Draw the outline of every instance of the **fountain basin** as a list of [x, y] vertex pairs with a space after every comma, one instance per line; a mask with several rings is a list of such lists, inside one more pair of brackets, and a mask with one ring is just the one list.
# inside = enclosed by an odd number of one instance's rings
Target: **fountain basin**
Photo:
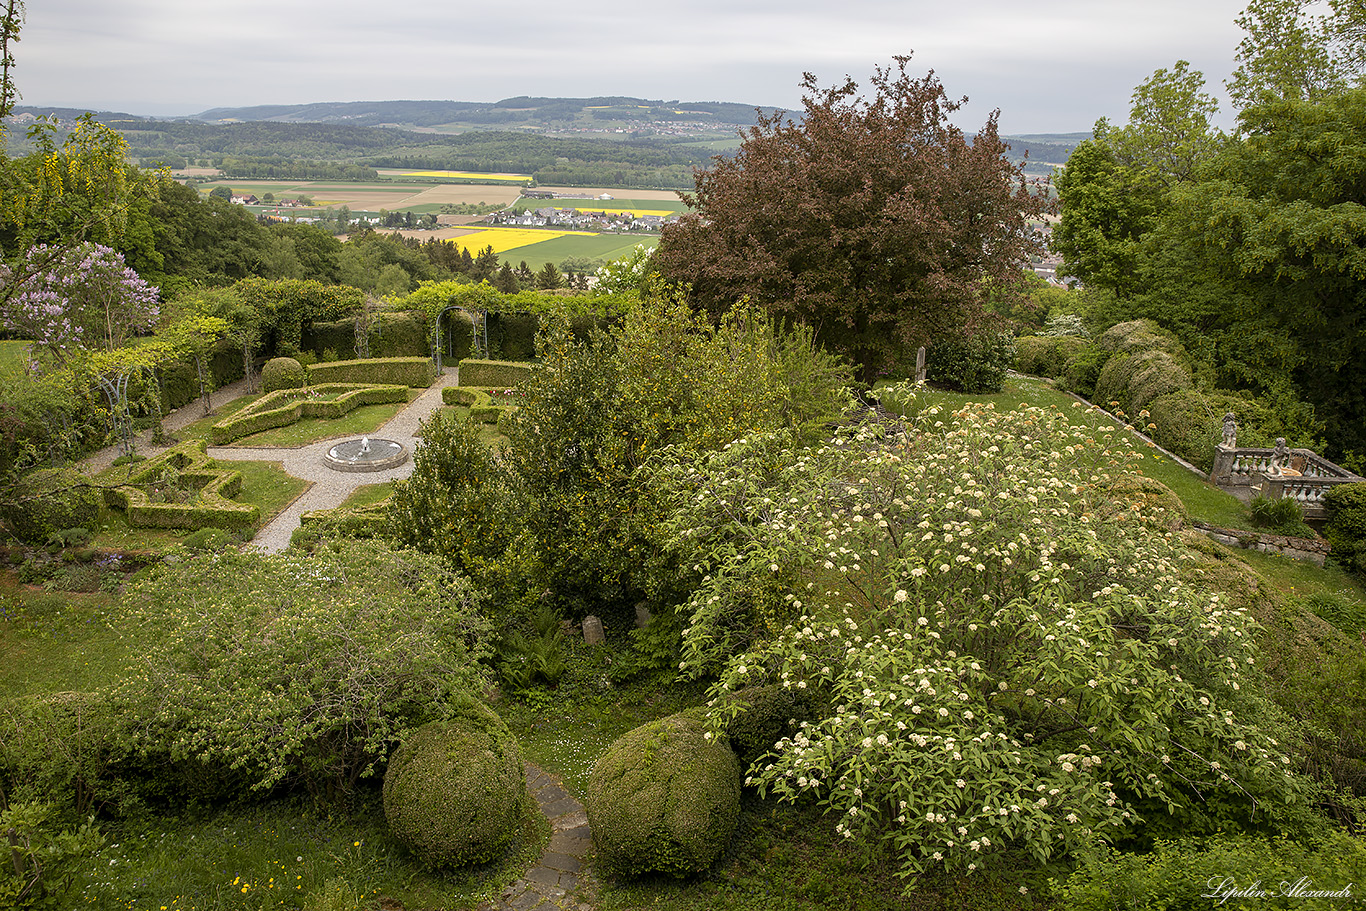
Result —
[[362, 438], [358, 440], [348, 440], [331, 446], [324, 455], [324, 464], [331, 469], [344, 472], [375, 472], [393, 468], [404, 463], [409, 458], [406, 448], [394, 440]]

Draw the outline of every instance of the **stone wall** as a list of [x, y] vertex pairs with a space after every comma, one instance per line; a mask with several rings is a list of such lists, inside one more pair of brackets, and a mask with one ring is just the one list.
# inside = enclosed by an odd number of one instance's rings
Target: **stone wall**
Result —
[[1320, 538], [1301, 538], [1218, 527], [1198, 522], [1191, 522], [1192, 526], [1212, 539], [1230, 547], [1253, 550], [1311, 562], [1322, 568], [1331, 549], [1328, 543]]

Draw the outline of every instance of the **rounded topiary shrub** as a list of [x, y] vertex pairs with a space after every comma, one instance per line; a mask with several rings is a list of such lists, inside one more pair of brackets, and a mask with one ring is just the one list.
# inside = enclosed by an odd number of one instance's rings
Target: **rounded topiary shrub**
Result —
[[488, 862], [504, 851], [518, 832], [528, 803], [521, 751], [515, 737], [493, 710], [472, 701], [459, 707], [454, 717], [422, 726], [409, 736], [391, 758], [383, 783], [383, 806], [391, 833], [430, 868], [452, 868]]
[[0, 514], [15, 536], [28, 543], [45, 543], [52, 534], [71, 529], [89, 527], [97, 520], [101, 503], [100, 494], [91, 486], [89, 478], [77, 471], [69, 469], [47, 469], [28, 473], [17, 482], [13, 497], [5, 504]]
[[281, 389], [295, 389], [307, 387], [307, 372], [298, 359], [287, 357], [279, 357], [270, 359], [263, 367], [261, 377], [262, 390], [267, 393]]
[[659, 872], [681, 877], [707, 869], [720, 854], [737, 824], [740, 798], [740, 767], [733, 750], [708, 734], [704, 721], [693, 713], [680, 713], [636, 728], [612, 744], [592, 769], [587, 796], [587, 811], [600, 868], [621, 877]]
[[1030, 375], [1057, 378], [1063, 376], [1068, 362], [1079, 353], [1089, 347], [1089, 343], [1083, 338], [1071, 336], [1058, 337], [1040, 336], [1026, 336], [1015, 339], [1016, 353], [1015, 370]]

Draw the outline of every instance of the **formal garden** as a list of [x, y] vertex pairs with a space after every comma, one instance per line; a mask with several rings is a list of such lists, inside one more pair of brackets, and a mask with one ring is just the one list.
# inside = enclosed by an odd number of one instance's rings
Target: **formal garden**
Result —
[[1220, 546], [1193, 529], [1195, 521], [1255, 533], [1255, 512], [1135, 435], [1123, 409], [1091, 407], [1051, 382], [981, 361], [999, 391], [970, 393], [900, 380], [852, 396], [847, 368], [800, 330], [781, 330], [758, 308], [736, 308], [714, 325], [668, 294], [646, 293], [624, 315], [591, 327], [576, 310], [524, 319], [532, 361], [467, 358], [424, 431], [409, 479], [363, 488], [341, 508], [309, 517], [289, 550], [268, 556], [239, 549], [262, 520], [298, 494], [278, 468], [208, 458], [215, 444], [282, 446], [371, 431], [431, 378], [431, 358], [276, 359], [250, 393], [79, 485], [59, 486], [5, 574], [0, 772], [22, 872], [8, 886], [20, 906], [161, 908], [457, 908], [492, 902], [535, 869], [554, 835], [522, 781], [523, 761], [546, 771], [587, 808], [593, 850], [569, 900], [603, 908], [1107, 907], [1155, 892], [1193, 903], [1211, 875], [1302, 876], [1338, 889], [1366, 871], [1366, 850], [1352, 834], [1363, 770], [1356, 699], [1366, 593], [1347, 563], [1322, 567]]

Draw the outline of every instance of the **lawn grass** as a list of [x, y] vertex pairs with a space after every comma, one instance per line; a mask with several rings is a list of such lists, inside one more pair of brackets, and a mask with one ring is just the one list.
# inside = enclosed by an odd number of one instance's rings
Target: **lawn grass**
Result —
[[117, 630], [117, 596], [105, 593], [86, 594], [52, 593], [20, 586], [10, 573], [0, 574], [0, 693], [13, 697], [43, 693], [92, 690], [118, 680], [129, 655], [131, 643], [124, 641]]
[[[493, 449], [499, 449], [508, 442], [507, 437], [498, 430], [496, 424], [490, 424], [482, 422], [475, 422], [477, 438], [485, 445]], [[437, 411], [464, 421], [470, 420], [470, 406], [458, 405], [452, 406], [441, 406]]]
[[30, 342], [19, 340], [0, 340], [0, 376], [4, 376], [22, 372], [29, 358], [28, 351]]
[[[529, 814], [517, 842], [503, 858], [481, 867], [449, 873], [425, 870], [387, 832], [377, 787], [371, 781], [350, 808], [323, 812], [308, 805], [279, 800], [255, 806], [226, 808], [207, 815], [148, 817], [109, 827], [108, 842], [89, 866], [72, 908], [122, 908], [138, 911], [194, 909], [229, 911], [301, 907], [306, 900], [319, 909], [398, 907], [464, 909], [493, 899], [534, 861], [549, 838], [549, 827], [538, 814]], [[330, 889], [342, 892], [329, 903], [320, 900]]]
[[358, 508], [372, 505], [384, 501], [392, 494], [394, 486], [392, 480], [375, 484], [365, 485], [358, 487], [340, 504], [339, 509]]

